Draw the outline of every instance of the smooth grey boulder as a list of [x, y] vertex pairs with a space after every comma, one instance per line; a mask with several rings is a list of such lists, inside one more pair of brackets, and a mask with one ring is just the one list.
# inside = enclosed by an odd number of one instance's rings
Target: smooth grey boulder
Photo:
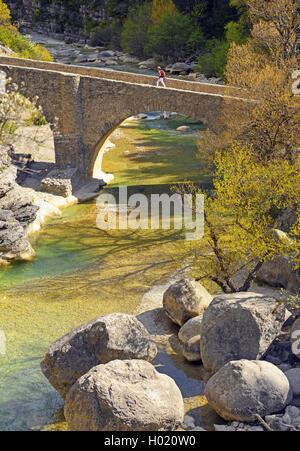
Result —
[[181, 126], [177, 128], [176, 131], [182, 132], [182, 133], [186, 132], [190, 132], [191, 131], [191, 127], [187, 126]]
[[216, 373], [208, 382], [205, 389], [205, 395], [210, 406], [224, 419], [228, 421], [243, 421], [250, 422], [256, 420], [255, 415], [259, 414], [262, 418], [269, 414], [277, 413], [284, 409], [287, 404], [289, 397], [290, 385], [288, 380], [284, 373], [271, 363], [263, 361], [255, 361], [241, 360], [229, 362]]
[[209, 372], [214, 373], [217, 371], [229, 361], [242, 359], [253, 360], [260, 359], [266, 352], [275, 338], [279, 335], [285, 320], [285, 307], [283, 303], [279, 303], [273, 298], [254, 293], [247, 292], [219, 296], [215, 298], [204, 313], [201, 328], [201, 341], [200, 345], [202, 361], [204, 366]]
[[78, 379], [92, 368], [100, 364], [104, 364], [114, 360], [118, 360], [139, 359], [151, 362], [156, 357], [157, 349], [145, 327], [134, 316], [116, 313], [105, 316], [91, 322], [82, 326], [61, 338], [51, 346], [41, 364], [42, 371], [51, 384], [60, 394], [64, 398], [71, 387]]
[[182, 279], [171, 285], [165, 293], [163, 299], [163, 307], [170, 319], [176, 324], [182, 326], [190, 319], [202, 314], [208, 306], [212, 300], [212, 296], [207, 291], [201, 284], [195, 281], [187, 279]]
[[260, 270], [257, 275], [257, 280], [266, 284], [273, 287], [282, 287], [295, 294], [300, 294], [300, 270], [295, 268], [295, 267], [289, 258], [284, 256], [278, 256], [272, 260], [265, 262]]
[[178, 336], [180, 342], [182, 346], [183, 355], [188, 361], [193, 362], [201, 361], [200, 345], [201, 331], [201, 326], [203, 315], [201, 315], [196, 317], [189, 320], [180, 330]]
[[174, 64], [173, 64], [171, 68], [169, 68], [170, 72], [173, 74], [183, 73], [184, 72], [188, 74], [188, 73], [192, 71], [192, 66], [187, 64], [183, 62], [178, 62]]
[[105, 365], [100, 365], [92, 369], [75, 383], [67, 395], [64, 410], [66, 419], [71, 430], [76, 431], [172, 431], [176, 429], [183, 423], [184, 415], [184, 405], [181, 393], [174, 381], [169, 376], [158, 373], [150, 363], [138, 360], [122, 361], [116, 360]]

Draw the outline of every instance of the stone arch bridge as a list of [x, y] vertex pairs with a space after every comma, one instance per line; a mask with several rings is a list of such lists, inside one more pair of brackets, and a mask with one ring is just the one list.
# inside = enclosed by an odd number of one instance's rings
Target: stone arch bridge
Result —
[[175, 111], [205, 123], [209, 127], [213, 127], [225, 101], [236, 102], [245, 102], [245, 94], [240, 89], [231, 87], [171, 79], [168, 80], [167, 88], [156, 88], [156, 77], [109, 70], [75, 66], [6, 57], [0, 57], [0, 69], [18, 85], [24, 85], [24, 94], [30, 98], [37, 96], [45, 116], [50, 123], [58, 119], [57, 131], [54, 136], [56, 165], [58, 169], [76, 168], [78, 172], [78, 177], [84, 180], [92, 177], [94, 165], [102, 145], [113, 130], [127, 118], [142, 112], [159, 111]]

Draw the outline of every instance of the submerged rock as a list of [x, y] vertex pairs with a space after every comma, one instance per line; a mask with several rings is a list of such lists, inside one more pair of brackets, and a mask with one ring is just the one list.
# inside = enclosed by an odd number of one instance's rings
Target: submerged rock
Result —
[[203, 315], [203, 320], [201, 326], [201, 355], [204, 366], [209, 372], [214, 373], [229, 361], [242, 359], [253, 360], [261, 358], [266, 352], [275, 338], [280, 332], [285, 320], [285, 308], [283, 304], [279, 303], [273, 298], [254, 293], [235, 293], [237, 294], [222, 295], [215, 298]]
[[208, 306], [212, 300], [212, 296], [207, 291], [201, 284], [195, 281], [187, 279], [183, 279], [170, 286], [168, 290], [165, 293], [163, 299], [163, 306], [167, 314], [172, 321], [180, 326], [182, 326], [190, 319], [198, 316], [202, 314]]
[[173, 431], [183, 423], [184, 415], [184, 406], [182, 396], [179, 389], [173, 380], [166, 375], [158, 373], [150, 363], [138, 360], [126, 361], [116, 360], [105, 365], [100, 365], [92, 369], [78, 380], [68, 393], [65, 404], [65, 416], [71, 430], [76, 431]]
[[263, 417], [271, 414], [280, 412], [287, 404], [289, 398], [290, 386], [289, 381], [282, 371], [270, 363], [263, 361], [255, 361], [241, 360], [230, 362], [220, 369], [208, 382], [205, 389], [205, 395], [211, 407], [224, 419], [230, 421], [244, 421], [248, 422], [255, 421], [257, 414]]
[[151, 362], [155, 357], [157, 353], [157, 349], [145, 327], [133, 316], [125, 314], [116, 314], [118, 313], [105, 316], [80, 327], [71, 332], [60, 339], [52, 345], [41, 364], [42, 371], [52, 385], [60, 394], [64, 398], [71, 387], [78, 379], [96, 365], [108, 363], [112, 360], [142, 359]]

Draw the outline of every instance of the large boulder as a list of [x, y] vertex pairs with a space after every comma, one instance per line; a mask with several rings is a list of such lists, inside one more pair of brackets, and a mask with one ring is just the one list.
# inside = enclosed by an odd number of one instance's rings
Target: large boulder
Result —
[[172, 431], [182, 424], [184, 416], [184, 406], [181, 392], [173, 380], [166, 375], [158, 373], [150, 363], [138, 360], [124, 361], [116, 360], [105, 365], [100, 365], [92, 369], [78, 380], [68, 393], [65, 404], [65, 417], [71, 430], [78, 431]]
[[103, 50], [105, 51], [101, 51], [98, 55], [99, 58], [113, 58], [117, 56], [115, 51], [107, 50]]
[[172, 73], [170, 74], [177, 74], [184, 73], [189, 74], [192, 70], [192, 66], [182, 62], [178, 62], [178, 63], [173, 64], [171, 68], [168, 70]]
[[148, 59], [139, 63], [140, 68], [151, 69], [156, 69], [157, 65], [157, 64], [154, 58], [149, 58], [151, 59]]
[[201, 331], [201, 326], [203, 315], [201, 315], [196, 317], [189, 320], [180, 330], [178, 336], [180, 343], [181, 343], [183, 355], [188, 361], [193, 362], [201, 361], [200, 345]]
[[272, 260], [265, 262], [260, 270], [257, 275], [257, 280], [273, 287], [279, 287], [284, 288], [293, 293], [298, 294], [300, 293], [300, 270], [296, 268], [288, 257], [282, 256], [278, 256]]
[[212, 300], [212, 296], [207, 291], [201, 284], [195, 281], [187, 279], [183, 279], [171, 285], [165, 293], [163, 299], [163, 306], [167, 314], [172, 321], [180, 326], [182, 326], [191, 318], [201, 315], [208, 306]]
[[151, 362], [156, 357], [157, 349], [145, 327], [133, 316], [125, 314], [110, 314], [82, 326], [61, 338], [51, 346], [41, 364], [42, 371], [52, 385], [60, 394], [64, 398], [71, 387], [78, 379], [92, 368], [100, 364], [104, 364], [117, 359], [121, 360], [134, 359], [146, 360]]
[[292, 327], [291, 334], [292, 351], [294, 355], [300, 359], [300, 318], [298, 318], [294, 323]]
[[273, 298], [253, 293], [235, 293], [237, 294], [223, 295], [216, 297], [205, 312], [203, 318], [201, 329], [201, 355], [203, 363], [206, 369], [213, 374], [229, 361], [244, 359], [253, 360], [260, 359], [266, 352], [275, 338], [280, 332], [285, 319], [285, 308], [283, 304], [278, 302]]
[[41, 184], [41, 191], [55, 195], [64, 197], [66, 198], [72, 195], [75, 185], [76, 187], [78, 176], [78, 172], [76, 168], [70, 168], [66, 169], [55, 169], [48, 173], [47, 176], [42, 179]]
[[228, 421], [242, 421], [249, 422], [254, 421], [257, 414], [263, 417], [270, 414], [279, 412], [284, 409], [288, 401], [290, 388], [289, 381], [282, 371], [275, 366], [268, 362], [262, 361], [255, 361], [242, 360], [230, 362], [220, 369], [208, 382], [205, 389], [205, 395], [210, 406], [224, 419]]

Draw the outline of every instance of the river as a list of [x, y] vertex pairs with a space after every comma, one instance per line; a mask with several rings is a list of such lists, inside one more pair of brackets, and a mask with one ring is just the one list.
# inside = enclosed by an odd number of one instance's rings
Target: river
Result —
[[[50, 219], [40, 234], [31, 238], [38, 255], [32, 262], [16, 263], [0, 272], [0, 326], [6, 337], [6, 354], [0, 358], [0, 430], [67, 430], [62, 413], [62, 401], [43, 376], [39, 367], [40, 361], [51, 342], [80, 324], [110, 312], [125, 312], [134, 313], [145, 293], [153, 286], [164, 282], [186, 263], [193, 244], [184, 241], [181, 234], [173, 231], [139, 232], [124, 231], [104, 232], [96, 227], [97, 206], [94, 200], [67, 208], [61, 216]], [[203, 129], [202, 125], [178, 116], [168, 120], [155, 119], [155, 115], [149, 121], [137, 120], [124, 123], [113, 135], [115, 147], [104, 156], [104, 170], [114, 174], [114, 188], [123, 184], [151, 189], [154, 184], [157, 191], [164, 191], [168, 185], [188, 179], [209, 182], [209, 176], [197, 158], [197, 136]], [[210, 428], [213, 421], [211, 412], [202, 396], [204, 385], [200, 377], [200, 366], [185, 363], [182, 357], [173, 350], [169, 352], [161, 351], [157, 358], [158, 370], [171, 375], [182, 390], [186, 403], [186, 409], [195, 419], [196, 425]], [[191, 127], [190, 132], [181, 134], [175, 130], [182, 123]]]

